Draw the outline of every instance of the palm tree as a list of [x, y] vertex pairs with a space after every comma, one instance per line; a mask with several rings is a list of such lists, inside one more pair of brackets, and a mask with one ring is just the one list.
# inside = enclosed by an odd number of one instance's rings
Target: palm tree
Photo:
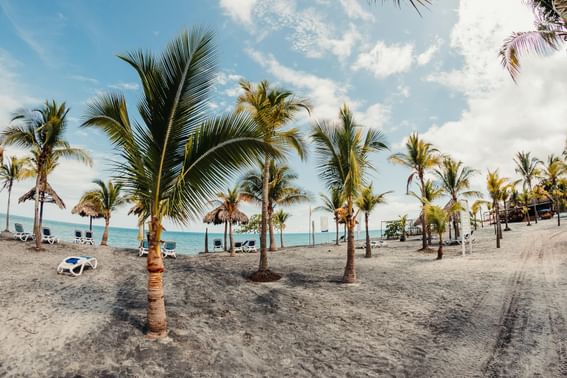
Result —
[[[424, 197], [425, 181], [425, 173], [429, 170], [437, 166], [440, 160], [437, 149], [430, 144], [420, 139], [418, 133], [412, 133], [409, 137], [406, 143], [406, 153], [397, 153], [389, 157], [390, 162], [408, 167], [412, 171], [407, 181], [406, 191], [409, 193], [409, 188], [414, 178], [417, 176], [422, 193], [421, 197]], [[425, 228], [427, 224], [426, 215], [424, 211], [422, 201], [421, 223], [424, 228], [422, 235], [422, 250], [427, 249], [427, 238]]]
[[[444, 157], [438, 169], [435, 169], [435, 173], [439, 178], [442, 187], [450, 198], [452, 203], [458, 203], [461, 197], [469, 198], [474, 197], [480, 197], [483, 195], [478, 191], [470, 190], [470, 179], [479, 172], [464, 165], [461, 161], [456, 161], [449, 157]], [[459, 236], [459, 228], [456, 216], [451, 216], [456, 240]]]
[[[274, 211], [277, 206], [289, 206], [310, 200], [309, 195], [300, 188], [294, 186], [294, 182], [298, 177], [287, 165], [279, 164], [272, 160], [269, 168], [267, 212], [268, 216], [268, 226], [270, 238], [270, 251], [276, 251], [276, 245], [273, 218]], [[264, 181], [263, 174], [265, 170], [263, 166], [264, 163], [259, 163], [259, 169], [252, 170], [243, 177], [241, 184], [241, 188], [243, 195], [246, 200], [253, 201], [261, 204], [263, 200], [263, 189]]]
[[[441, 260], [443, 257], [443, 235], [445, 232], [450, 218], [450, 214], [441, 207], [429, 204], [425, 206], [425, 211], [427, 214], [427, 218], [430, 223], [433, 227], [434, 231], [437, 232], [439, 239], [439, 245], [437, 253], [437, 260]], [[459, 206], [459, 203], [455, 203], [455, 205]]]
[[[12, 120], [12, 125], [2, 132], [2, 142], [6, 145], [14, 145], [29, 149], [32, 153], [31, 160], [36, 172], [34, 218], [34, 235], [41, 235], [40, 197], [42, 196], [41, 189], [47, 186], [48, 175], [58, 163], [59, 158], [74, 158], [91, 166], [92, 162], [88, 153], [80, 149], [71, 147], [64, 138], [64, 134], [67, 128], [67, 117], [69, 110], [64, 103], [58, 104], [54, 101], [46, 102], [43, 106], [30, 112], [26, 111], [19, 112]], [[41, 238], [35, 237], [36, 250], [41, 250]]]
[[347, 250], [347, 261], [342, 282], [351, 283], [356, 282], [355, 261], [354, 229], [356, 222], [353, 211], [354, 200], [365, 184], [368, 171], [372, 169], [374, 165], [369, 160], [370, 153], [388, 149], [385, 139], [380, 131], [369, 128], [365, 133], [363, 127], [356, 122], [352, 113], [345, 103], [340, 110], [338, 123], [321, 122], [314, 126], [311, 136], [318, 156], [318, 163], [319, 175], [326, 183], [329, 188], [341, 188], [346, 202]]
[[222, 192], [217, 194], [219, 200], [215, 201], [219, 206], [213, 212], [219, 214], [219, 219], [225, 222], [225, 226], [228, 225], [228, 230], [230, 246], [229, 249], [231, 258], [236, 255], [234, 245], [233, 224], [243, 224], [248, 223], [248, 217], [238, 209], [242, 200], [246, 200], [245, 196], [238, 186], [234, 186], [233, 188], [229, 188], [226, 193]]
[[540, 55], [544, 55], [551, 51], [559, 50], [560, 45], [567, 41], [567, 0], [527, 0], [527, 3], [532, 7], [536, 21], [536, 30], [527, 32], [515, 32], [505, 40], [500, 50], [500, 56], [502, 64], [509, 72], [513, 79], [516, 81], [520, 70], [520, 56], [527, 53], [534, 53]]
[[285, 212], [282, 208], [280, 210], [274, 213], [273, 216], [273, 220], [277, 228], [279, 229], [280, 233], [280, 248], [284, 248], [284, 243], [283, 232], [286, 227], [286, 223], [288, 219], [290, 216], [290, 214]]
[[323, 204], [319, 206], [314, 209], [316, 211], [324, 211], [333, 214], [334, 219], [336, 227], [336, 245], [339, 246], [339, 225], [341, 218], [340, 209], [342, 209], [345, 203], [344, 194], [340, 188], [330, 188], [330, 196], [320, 192], [320, 198]]
[[[408, 0], [408, 1], [414, 8], [417, 12], [417, 13], [421, 15], [421, 13], [419, 7], [425, 7], [430, 4], [431, 4], [431, 0]], [[402, 0], [392, 0], [392, 1], [396, 6], [400, 7], [402, 3]], [[374, 3], [378, 2], [379, 0], [373, 0]], [[383, 2], [382, 3], [386, 1], [384, 0], [380, 0]]]
[[[518, 152], [514, 161], [516, 164], [516, 168], [515, 170], [522, 178], [525, 190], [531, 194], [532, 194], [533, 190], [532, 184], [535, 179], [539, 177], [540, 173], [539, 167], [540, 161], [536, 158], [531, 156], [531, 152]], [[534, 203], [534, 214], [535, 222], [537, 225], [538, 221], [537, 199]]]
[[[249, 112], [263, 132], [263, 142], [279, 151], [288, 152], [294, 149], [299, 155], [301, 159], [305, 158], [306, 149], [298, 128], [284, 129], [285, 125], [294, 120], [302, 109], [310, 112], [310, 103], [305, 99], [298, 98], [289, 91], [277, 88], [271, 88], [267, 81], [262, 81], [255, 86], [247, 81], [243, 80], [239, 83], [244, 92], [237, 99], [236, 112]], [[269, 182], [271, 157], [266, 153], [263, 160], [262, 205], [262, 217], [260, 239], [260, 259], [258, 272], [249, 278], [265, 281], [270, 275], [267, 254], [266, 234], [270, 217], [268, 213], [269, 207]]]
[[263, 141], [263, 133], [252, 119], [245, 115], [225, 115], [209, 118], [205, 112], [216, 77], [215, 50], [212, 32], [194, 28], [191, 32], [184, 32], [168, 44], [160, 57], [144, 50], [118, 56], [135, 69], [141, 81], [142, 93], [138, 107], [140, 120], [131, 121], [124, 96], [118, 93], [101, 95], [89, 105], [85, 127], [95, 127], [105, 132], [122, 159], [116, 165], [118, 178], [126, 194], [137, 199], [141, 214], [150, 220], [148, 239], [150, 250], [147, 257], [148, 285], [148, 302], [147, 317], [149, 336], [153, 338], [166, 336], [167, 330], [163, 283], [164, 264], [160, 251], [162, 223], [166, 217], [178, 223], [184, 224], [199, 217], [208, 202], [243, 166], [250, 166], [265, 153], [278, 153]]
[[366, 249], [365, 258], [371, 258], [372, 256], [370, 241], [369, 228], [369, 216], [371, 212], [375, 209], [377, 205], [385, 202], [385, 196], [393, 192], [390, 191], [378, 194], [374, 194], [373, 192], [372, 183], [362, 189], [358, 197], [355, 201], [355, 204], [360, 211], [364, 212], [365, 220], [366, 243], [365, 247]]
[[8, 162], [4, 163], [0, 166], [0, 191], [6, 189], [7, 189], [8, 193], [7, 205], [6, 218], [6, 226], [5, 231], [9, 232], [10, 204], [12, 188], [15, 181], [19, 181], [26, 176], [25, 167], [27, 163], [27, 159], [20, 159], [14, 156], [13, 156], [8, 159]]
[[[420, 192], [419, 194], [412, 191], [408, 193], [420, 201], [422, 205], [422, 212], [425, 212], [425, 206], [432, 204], [435, 200], [442, 197], [444, 193], [444, 189], [436, 185], [433, 181], [428, 179], [424, 182], [423, 187], [420, 187]], [[429, 225], [429, 221], [425, 224], [421, 223], [423, 228], [429, 245], [431, 245], [432, 238], [431, 231]], [[427, 221], [427, 214], [421, 214], [421, 219]]]
[[562, 199], [564, 195], [560, 189], [559, 184], [560, 184], [561, 176], [567, 173], [567, 168], [565, 163], [564, 163], [557, 157], [552, 154], [548, 158], [546, 164], [542, 163], [543, 167], [542, 176], [543, 180], [543, 184], [546, 188], [546, 192], [548, 197], [552, 202], [555, 211], [557, 215], [557, 225], [560, 226], [560, 214]]
[[89, 191], [84, 194], [80, 200], [80, 203], [91, 204], [105, 220], [105, 226], [100, 245], [106, 246], [108, 242], [109, 228], [112, 212], [127, 202], [127, 198], [122, 195], [122, 183], [113, 183], [110, 179], [107, 184], [100, 180], [95, 180], [92, 182], [99, 187], [95, 190]]
[[402, 242], [405, 242], [406, 240], [406, 230], [408, 218], [408, 215], [406, 214], [402, 215], [404, 216], [399, 216], [399, 224], [401, 232], [400, 239], [398, 239]]
[[484, 225], [484, 222], [482, 214], [482, 206], [489, 203], [488, 201], [479, 199], [475, 200], [471, 206], [471, 211], [473, 214], [475, 218], [480, 212], [480, 218], [481, 226], [483, 229]]
[[498, 170], [493, 171], [488, 171], [487, 179], [487, 190], [492, 200], [492, 207], [495, 215], [496, 235], [496, 244], [497, 248], [500, 248], [500, 240], [502, 237], [502, 233], [500, 221], [500, 203], [505, 195], [507, 188], [507, 183], [508, 179], [499, 176]]

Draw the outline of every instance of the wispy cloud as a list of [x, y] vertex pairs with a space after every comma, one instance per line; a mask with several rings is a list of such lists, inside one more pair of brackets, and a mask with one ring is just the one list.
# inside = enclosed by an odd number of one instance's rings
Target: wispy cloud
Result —
[[83, 82], [87, 82], [93, 84], [98, 84], [99, 82], [97, 79], [81, 75], [73, 75], [69, 76], [70, 79]]
[[134, 91], [139, 89], [139, 84], [132, 82], [122, 82], [118, 83], [109, 85], [110, 88], [123, 90]]

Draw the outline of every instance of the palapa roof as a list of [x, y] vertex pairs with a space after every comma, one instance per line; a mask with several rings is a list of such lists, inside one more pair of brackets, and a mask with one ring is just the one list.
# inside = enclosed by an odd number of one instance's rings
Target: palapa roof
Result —
[[[229, 221], [229, 215], [223, 205], [221, 205], [211, 211], [204, 216], [203, 222], [209, 224], [211, 223], [215, 225], [222, 224]], [[232, 224], [248, 224], [249, 220], [248, 216], [239, 210], [236, 210], [232, 216]]]
[[77, 214], [81, 216], [82, 217], [86, 217], [99, 218], [103, 217], [103, 214], [98, 210], [94, 204], [87, 202], [79, 202], [78, 204], [74, 206], [71, 212], [73, 214]]
[[[54, 203], [61, 209], [65, 209], [66, 207], [63, 201], [54, 190], [48, 182], [45, 182], [40, 188], [40, 192], [43, 192], [44, 196], [43, 203]], [[35, 200], [36, 188], [34, 187], [26, 193], [20, 197], [18, 202], [21, 203], [30, 200]]]

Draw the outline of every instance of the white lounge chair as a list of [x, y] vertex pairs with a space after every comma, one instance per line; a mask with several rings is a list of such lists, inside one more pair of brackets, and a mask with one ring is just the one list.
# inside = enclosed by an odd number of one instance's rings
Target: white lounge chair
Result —
[[76, 244], [83, 244], [83, 236], [82, 231], [76, 230], [74, 232], [74, 236], [73, 243]]
[[95, 243], [94, 244], [93, 232], [89, 230], [85, 230], [85, 235], [83, 239], [82, 240], [82, 244], [89, 245], [94, 245]]
[[217, 249], [221, 251], [223, 250], [222, 240], [220, 239], [213, 239], [213, 251], [216, 251]]
[[51, 231], [49, 227], [43, 227], [42, 230], [42, 242], [46, 242], [50, 244], [58, 243], [60, 241], [59, 240], [56, 236], [52, 235]]
[[19, 223], [15, 223], [15, 231], [14, 238], [23, 241], [32, 240], [35, 238], [33, 234], [24, 231], [23, 225]]
[[387, 242], [386, 242], [382, 240], [374, 240], [376, 241], [371, 241], [371, 248], [377, 248], [386, 247], [388, 246]]
[[243, 246], [247, 241], [244, 242], [236, 241], [234, 247], [235, 252], [243, 252]]
[[162, 249], [162, 253], [164, 257], [171, 257], [176, 258], [176, 242], [172, 241], [166, 241], [163, 246]]
[[66, 258], [61, 262], [57, 268], [57, 273], [60, 274], [64, 273], [66, 271], [75, 277], [81, 275], [84, 269], [90, 267], [95, 270], [97, 266], [97, 259], [93, 257], [89, 256], [71, 256]]
[[258, 250], [256, 246], [256, 240], [248, 240], [244, 242], [242, 247], [243, 251], [248, 253], [251, 252], [257, 252]]
[[140, 257], [149, 253], [149, 244], [147, 240], [144, 240], [139, 248], [139, 252], [138, 254]]

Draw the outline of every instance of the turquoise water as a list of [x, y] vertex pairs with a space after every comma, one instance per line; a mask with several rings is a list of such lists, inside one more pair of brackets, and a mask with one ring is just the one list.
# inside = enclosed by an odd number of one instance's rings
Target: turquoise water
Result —
[[[172, 240], [177, 242], [177, 253], [184, 254], [194, 255], [200, 252], [204, 251], [204, 240], [205, 234], [202, 232], [180, 232], [164, 231], [162, 238], [164, 240]], [[132, 248], [137, 248], [138, 244], [137, 237], [138, 233], [138, 229], [128, 228], [110, 227], [108, 244], [113, 247]], [[43, 225], [51, 228], [52, 233], [57, 236], [61, 240], [69, 242], [73, 240], [75, 230], [84, 230], [88, 229], [88, 223], [68, 223], [44, 219]], [[284, 233], [284, 244], [287, 246], [301, 246], [309, 244], [309, 233]], [[24, 227], [25, 231], [32, 232], [33, 224], [33, 219], [14, 215], [10, 217], [10, 228], [13, 232], [14, 227], [14, 223], [21, 223]], [[327, 233], [315, 233], [315, 244], [323, 244], [335, 241], [335, 232], [329, 232]], [[259, 234], [242, 234], [234, 233], [234, 241], [243, 241], [247, 239], [255, 239], [259, 248]], [[93, 229], [95, 241], [99, 244], [104, 228], [101, 226], [93, 225]], [[209, 233], [209, 251], [212, 251], [213, 239], [219, 238], [223, 241], [224, 235], [221, 233]], [[0, 225], [3, 230], [5, 223], [5, 215], [0, 213]], [[380, 231], [371, 231], [371, 237], [376, 238], [380, 236]], [[360, 232], [358, 236], [360, 239], [364, 239], [364, 232]], [[276, 237], [278, 248], [280, 243], [279, 232]]]

